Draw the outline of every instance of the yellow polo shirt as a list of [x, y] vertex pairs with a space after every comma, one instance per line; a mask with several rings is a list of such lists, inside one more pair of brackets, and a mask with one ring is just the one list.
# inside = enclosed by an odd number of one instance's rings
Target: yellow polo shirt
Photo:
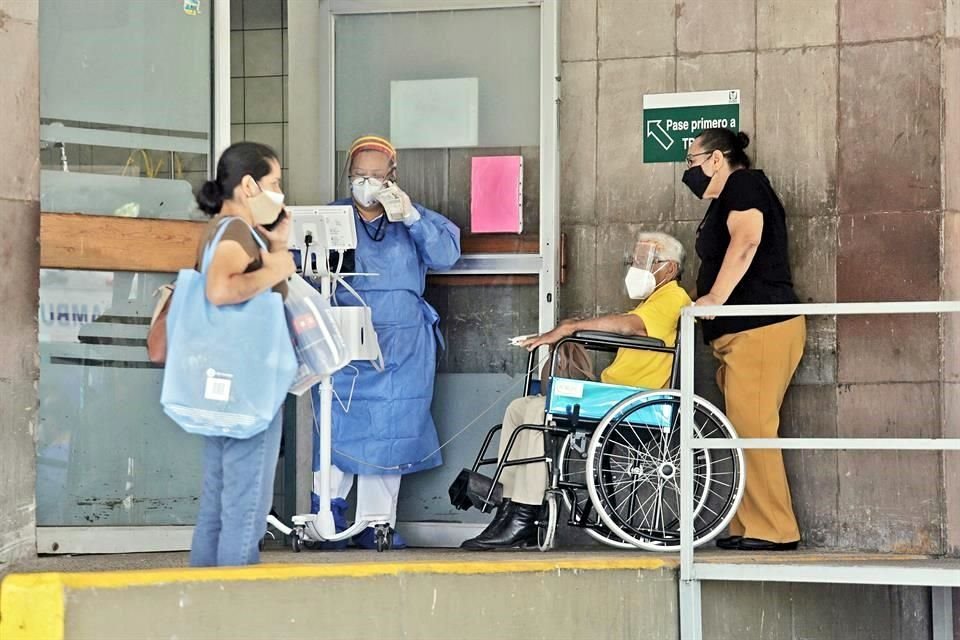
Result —
[[[601, 373], [601, 382], [650, 389], [657, 389], [665, 387], [669, 381], [672, 365], [672, 356], [669, 354], [631, 349], [619, 349], [614, 362]], [[643, 320], [648, 337], [662, 339], [667, 346], [674, 346], [676, 342], [679, 317], [683, 307], [691, 304], [691, 299], [683, 288], [675, 281], [671, 281], [658, 289], [648, 298], [630, 312]]]

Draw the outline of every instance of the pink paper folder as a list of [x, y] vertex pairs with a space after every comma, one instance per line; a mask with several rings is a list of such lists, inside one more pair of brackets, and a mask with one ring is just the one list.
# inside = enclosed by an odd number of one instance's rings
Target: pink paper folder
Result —
[[472, 162], [471, 187], [471, 233], [522, 233], [522, 156], [493, 156], [491, 157], [473, 157]]

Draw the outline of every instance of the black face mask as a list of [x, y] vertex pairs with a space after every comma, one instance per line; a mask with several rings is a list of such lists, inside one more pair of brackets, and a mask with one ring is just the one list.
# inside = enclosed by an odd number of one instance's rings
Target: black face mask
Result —
[[703, 172], [702, 165], [698, 165], [687, 169], [683, 174], [682, 181], [691, 191], [694, 195], [701, 200], [712, 179]]

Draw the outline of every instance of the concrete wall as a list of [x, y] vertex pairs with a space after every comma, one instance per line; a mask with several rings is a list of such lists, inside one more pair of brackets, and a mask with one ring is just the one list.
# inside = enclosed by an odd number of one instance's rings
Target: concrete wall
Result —
[[918, 640], [932, 638], [930, 590], [925, 588], [823, 584], [753, 583], [735, 582], [725, 583], [710, 582], [703, 585], [703, 640]]
[[0, 215], [5, 231], [0, 236], [0, 323], [2, 330], [0, 337], [0, 573], [5, 564], [35, 554], [35, 460], [34, 437], [37, 415], [37, 389], [38, 375], [37, 330], [39, 278], [39, 97], [38, 0], [0, 0], [0, 59], [16, 62], [3, 66], [0, 77], [0, 139], [6, 161], [0, 175]]
[[[779, 191], [788, 210], [793, 272], [802, 301], [831, 302], [956, 299], [960, 293], [960, 274], [950, 239], [959, 239], [960, 175], [960, 3], [956, 0], [721, 0], [708, 3], [672, 0], [564, 0], [561, 4], [561, 221], [571, 249], [571, 279], [559, 298], [563, 315], [608, 313], [628, 307], [620, 286], [622, 239], [643, 228], [673, 232], [691, 249], [704, 208], [679, 181], [683, 166], [642, 165], [642, 96], [647, 93], [740, 88], [743, 127], [754, 139], [749, 151]], [[784, 406], [783, 436], [956, 436], [960, 375], [957, 369], [960, 320], [943, 324], [934, 317], [815, 318], [810, 321], [806, 355]], [[804, 540], [812, 546], [919, 552], [957, 551], [960, 532], [960, 503], [956, 499], [960, 468], [935, 453], [797, 452], [786, 455]], [[697, 359], [699, 388], [708, 398], [717, 398], [710, 355], [702, 347]], [[952, 495], [947, 525], [940, 521], [941, 505]], [[692, 288], [696, 260], [691, 257], [685, 284]]]

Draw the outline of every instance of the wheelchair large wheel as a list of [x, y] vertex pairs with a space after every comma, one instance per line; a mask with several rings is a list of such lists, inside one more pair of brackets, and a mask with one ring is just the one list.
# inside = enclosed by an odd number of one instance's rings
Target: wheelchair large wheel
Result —
[[[602, 522], [625, 542], [650, 551], [679, 550], [680, 488], [680, 392], [675, 390], [640, 392], [624, 400], [608, 412], [595, 430], [588, 449], [586, 464], [588, 494]], [[694, 546], [699, 546], [713, 539], [729, 524], [742, 498], [745, 479], [745, 461], [741, 448], [693, 450], [694, 482]], [[694, 396], [694, 438], [737, 438], [734, 429], [722, 412], [705, 400]]]
[[564, 438], [560, 451], [558, 466], [561, 482], [578, 485], [574, 488], [565, 488], [562, 492], [564, 504], [574, 522], [581, 526], [589, 537], [605, 545], [621, 549], [635, 549], [635, 546], [624, 541], [603, 524], [592, 505], [587, 489], [586, 478], [586, 464], [587, 448], [585, 443], [581, 446], [577, 445], [572, 432]]

